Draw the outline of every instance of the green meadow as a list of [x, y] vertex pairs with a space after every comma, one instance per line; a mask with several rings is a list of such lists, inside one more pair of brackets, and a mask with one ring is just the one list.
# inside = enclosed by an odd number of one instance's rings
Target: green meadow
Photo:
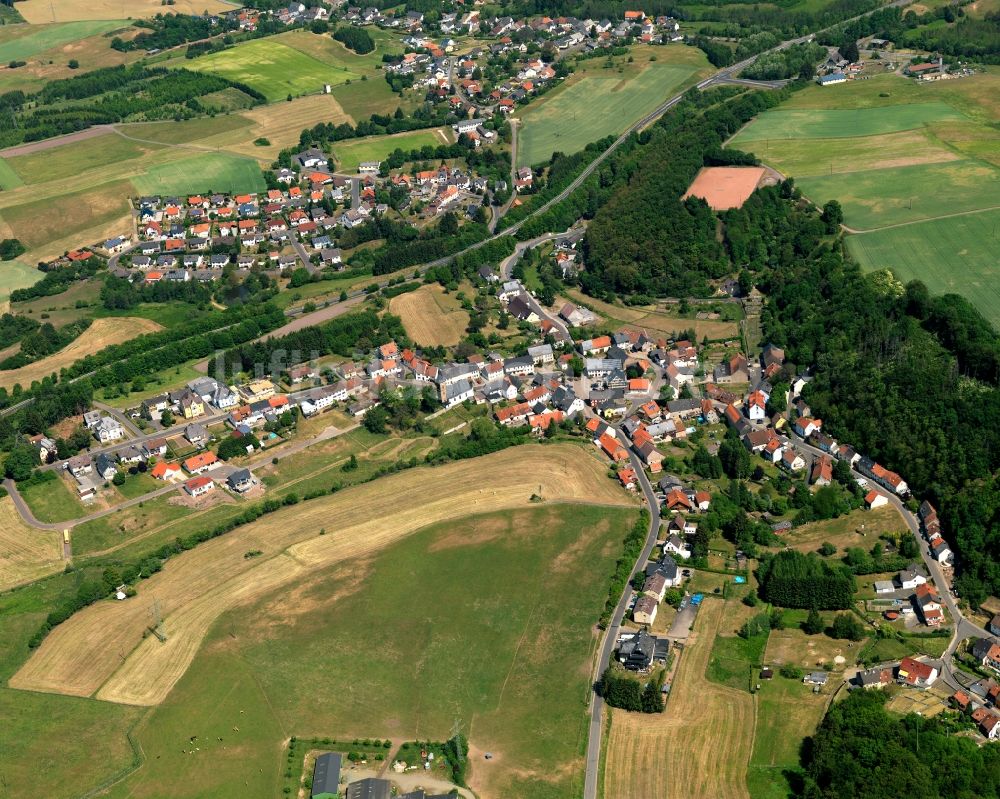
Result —
[[259, 165], [253, 159], [221, 153], [207, 153], [150, 167], [145, 173], [131, 179], [136, 191], [141, 194], [179, 194], [212, 191], [235, 193], [264, 191], [266, 187]]
[[594, 506], [554, 505], [473, 517], [425, 529], [363, 563], [340, 564], [295, 587], [293, 603], [284, 591], [221, 617], [185, 675], [164, 703], [150, 712], [137, 727], [136, 738], [146, 757], [142, 767], [108, 792], [111, 798], [279, 796], [284, 772], [283, 742], [291, 735], [346, 739], [389, 736], [410, 739], [446, 739], [457, 719], [477, 747], [497, 753], [497, 762], [518, 765], [478, 774], [484, 761], [473, 764], [473, 783], [489, 782], [493, 795], [575, 797], [582, 788], [588, 683], [595, 642], [591, 630], [603, 603], [624, 526], [635, 519], [631, 512]]
[[421, 130], [386, 136], [380, 136], [349, 140], [337, 143], [334, 147], [334, 153], [338, 162], [339, 169], [345, 172], [354, 172], [360, 163], [367, 161], [382, 161], [396, 149], [408, 151], [426, 146], [436, 147], [445, 143], [445, 139], [440, 134], [444, 129]]
[[997, 278], [997, 254], [1000, 250], [1000, 209], [928, 221], [846, 237], [847, 245], [850, 252], [867, 271], [890, 268], [902, 282], [920, 278], [935, 293], [957, 293], [967, 298], [996, 327], [1000, 328], [1000, 282]]
[[971, 160], [959, 160], [945, 163], [925, 164], [796, 179], [796, 184], [808, 198], [819, 206], [831, 199], [839, 200], [844, 210], [845, 224], [851, 229], [870, 230], [898, 224], [969, 212], [1000, 205], [1000, 171], [991, 165]]
[[11, 292], [19, 288], [25, 288], [39, 281], [43, 276], [40, 271], [24, 263], [16, 261], [0, 261], [0, 304], [5, 303], [9, 297]]
[[8, 160], [0, 158], [0, 190], [8, 190], [21, 187], [24, 183], [21, 177], [13, 167]]
[[6, 29], [0, 39], [0, 57], [5, 62], [9, 60], [24, 60], [55, 47], [85, 38], [127, 26], [129, 22], [122, 20], [90, 20], [40, 25], [22, 26], [8, 29], [12, 35], [8, 40]]
[[962, 115], [948, 104], [940, 102], [893, 105], [876, 108], [846, 109], [816, 109], [802, 110], [777, 108], [765, 112], [745, 126], [730, 142], [735, 147], [746, 147], [746, 142], [759, 142], [772, 139], [817, 139], [870, 136], [914, 129], [936, 122], [961, 119]]
[[345, 67], [326, 63], [297, 49], [269, 39], [259, 39], [242, 43], [232, 48], [187, 61], [184, 65], [189, 69], [211, 73], [248, 85], [264, 94], [270, 102], [283, 100], [290, 94], [294, 96], [321, 92], [325, 83], [333, 85], [360, 78], [360, 74]]
[[605, 76], [600, 70], [592, 70], [582, 79], [567, 86], [554, 89], [537, 104], [530, 104], [524, 112], [514, 111], [522, 122], [518, 130], [518, 165], [530, 165], [545, 161], [555, 152], [575, 153], [590, 143], [609, 135], [616, 135], [662, 103], [697, 70], [694, 66], [654, 62], [635, 74], [623, 78], [610, 69]]

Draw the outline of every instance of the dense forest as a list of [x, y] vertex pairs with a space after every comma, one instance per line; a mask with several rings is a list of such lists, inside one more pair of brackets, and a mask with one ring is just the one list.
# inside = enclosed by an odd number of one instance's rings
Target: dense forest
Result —
[[700, 199], [679, 200], [710, 153], [717, 153], [722, 143], [752, 117], [788, 96], [783, 92], [752, 92], [739, 94], [719, 104], [702, 107], [726, 95], [688, 95], [675, 113], [654, 128], [644, 150], [655, 155], [620, 177], [627, 181], [597, 212], [588, 229], [584, 244], [588, 268], [580, 278], [586, 291], [595, 295], [605, 292], [660, 296], [710, 296], [709, 280], [726, 276], [732, 268], [722, 243], [716, 237], [717, 218], [714, 212]]
[[385, 341], [394, 340], [402, 346], [407, 346], [409, 341], [398, 317], [386, 313], [381, 319], [374, 311], [367, 310], [335, 318], [329, 322], [279, 337], [245, 344], [231, 349], [214, 359], [211, 367], [213, 375], [219, 380], [243, 372], [255, 373], [259, 368], [268, 373], [277, 374], [295, 364], [328, 354], [351, 356], [356, 352], [366, 352]]
[[784, 347], [792, 363], [815, 368], [815, 378], [805, 391], [814, 413], [825, 420], [824, 431], [904, 474], [912, 490], [938, 504], [949, 539], [961, 557], [956, 588], [974, 604], [1000, 589], [1000, 496], [993, 490], [994, 474], [1000, 466], [1000, 401], [997, 340], [987, 321], [965, 300], [957, 296], [931, 297], [922, 283], [912, 283], [904, 289], [885, 273], [866, 275], [846, 257], [840, 242], [825, 239], [825, 227], [816, 210], [797, 199], [797, 190], [787, 182], [779, 188], [760, 189], [742, 209], [724, 213], [727, 246], [734, 261], [749, 270], [769, 299], [762, 318], [767, 339]]
[[855, 585], [854, 577], [847, 569], [831, 566], [813, 553], [807, 555], [794, 550], [786, 550], [772, 556], [766, 556], [761, 560], [759, 572], [761, 597], [770, 603], [787, 608], [815, 608], [819, 610], [846, 609], [851, 607]]
[[887, 712], [884, 706], [888, 696], [878, 691], [855, 691], [842, 702], [833, 703], [815, 735], [805, 746], [805, 783], [797, 793], [804, 799], [900, 799], [978, 799], [1000, 795], [1000, 749], [994, 745], [979, 746], [973, 739], [951, 735], [961, 725], [943, 718], [924, 718], [912, 714], [901, 719]]

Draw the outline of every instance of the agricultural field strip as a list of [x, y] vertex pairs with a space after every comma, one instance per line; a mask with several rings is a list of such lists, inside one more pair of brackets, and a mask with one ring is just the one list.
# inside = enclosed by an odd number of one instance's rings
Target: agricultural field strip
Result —
[[[578, 82], [554, 91], [536, 106], [530, 106], [521, 116], [522, 125], [518, 129], [518, 165], [523, 166], [545, 160], [555, 151], [575, 152], [591, 142], [608, 135], [618, 133], [658, 104], [672, 90], [692, 77], [696, 71], [695, 67], [670, 64], [652, 63], [636, 76], [623, 80], [617, 76], [588, 75]], [[601, 113], [592, 113], [600, 106]]]
[[968, 119], [945, 102], [930, 102], [857, 109], [775, 109], [766, 111], [743, 128], [728, 142], [733, 146], [742, 146], [744, 142], [793, 139], [831, 139], [865, 137], [922, 128], [930, 123]]
[[42, 531], [27, 526], [15, 509], [13, 498], [4, 497], [0, 499], [0, 592], [61, 570], [63, 566], [60, 533], [56, 531]]
[[682, 654], [665, 713], [658, 715], [613, 711], [605, 774], [605, 799], [633, 799], [637, 797], [655, 796], [670, 799], [748, 799], [745, 777], [754, 743], [755, 708], [750, 694], [707, 681], [706, 674], [714, 640], [726, 615], [727, 603], [712, 598], [706, 600], [699, 611], [696, 627]]
[[[212, 622], [226, 609], [319, 568], [386, 546], [399, 537], [438, 521], [527, 505], [529, 495], [540, 487], [545, 500], [619, 505], [628, 501], [604, 475], [598, 463], [574, 446], [517, 448], [483, 458], [406, 472], [275, 514], [205, 544], [169, 562], [162, 573], [139, 585], [139, 597], [126, 603], [96, 603], [55, 629], [11, 681], [11, 687], [87, 696], [98, 690], [98, 698], [130, 704], [158, 704], [184, 673]], [[406, 502], [397, 511], [358, 523], [358, 508], [382, 507], [387, 496], [427, 497], [435, 490], [438, 498], [421, 503]], [[150, 622], [149, 607], [154, 596], [162, 603], [167, 642], [142, 638]], [[250, 560], [242, 556], [251, 549], [263, 549], [264, 556]], [[488, 487], [480, 487], [485, 473], [492, 475]], [[441, 496], [441, 485], [452, 488], [448, 496]], [[316, 535], [323, 526], [332, 534]]]
[[21, 35], [0, 42], [0, 49], [3, 61], [28, 59], [47, 50], [85, 38], [130, 25], [128, 21], [120, 19], [111, 20], [96, 20], [12, 27], [11, 31]]
[[846, 241], [849, 251], [867, 271], [891, 267], [902, 282], [921, 278], [933, 293], [955, 292], [965, 296], [995, 325], [1000, 326], [1000, 286], [996, 278], [996, 252], [1000, 244], [1000, 208], [978, 212], [969, 212], [957, 217], [947, 217], [888, 227], [847, 237]]

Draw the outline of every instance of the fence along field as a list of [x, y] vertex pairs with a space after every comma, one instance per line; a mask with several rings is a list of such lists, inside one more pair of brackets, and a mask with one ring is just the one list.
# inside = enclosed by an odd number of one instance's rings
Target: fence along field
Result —
[[[416, 469], [284, 510], [204, 544], [168, 562], [163, 571], [138, 586], [138, 596], [123, 603], [107, 601], [90, 606], [56, 628], [10, 681], [11, 687], [84, 696], [137, 705], [160, 704], [190, 664], [211, 624], [224, 611], [302, 578], [321, 568], [375, 551], [424, 526], [476, 513], [528, 506], [531, 494], [540, 492], [544, 500], [622, 505], [631, 502], [607, 477], [600, 464], [574, 446], [523, 446], [492, 455], [433, 468]], [[168, 640], [143, 636], [150, 625], [154, 595], [160, 604]], [[365, 508], [380, 508], [375, 518], [363, 518]], [[412, 498], [387, 507], [386, 497]], [[243, 554], [257, 548], [265, 553], [249, 560]]]

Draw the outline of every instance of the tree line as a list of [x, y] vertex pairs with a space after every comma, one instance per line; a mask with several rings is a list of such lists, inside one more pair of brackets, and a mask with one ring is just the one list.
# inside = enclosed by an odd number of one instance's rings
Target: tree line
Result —
[[0, 95], [0, 145], [6, 146], [26, 141], [33, 141], [85, 129], [93, 125], [120, 122], [130, 119], [156, 120], [189, 118], [211, 110], [198, 100], [208, 94], [234, 87], [249, 95], [256, 103], [266, 102], [264, 96], [250, 86], [212, 75], [181, 69], [136, 65], [100, 68], [79, 76], [49, 82], [35, 94], [26, 94], [20, 90]]
[[361, 27], [350, 25], [345, 25], [337, 28], [332, 37], [343, 44], [349, 49], [360, 55], [362, 55], [372, 52], [375, 48], [375, 43], [368, 31]]

